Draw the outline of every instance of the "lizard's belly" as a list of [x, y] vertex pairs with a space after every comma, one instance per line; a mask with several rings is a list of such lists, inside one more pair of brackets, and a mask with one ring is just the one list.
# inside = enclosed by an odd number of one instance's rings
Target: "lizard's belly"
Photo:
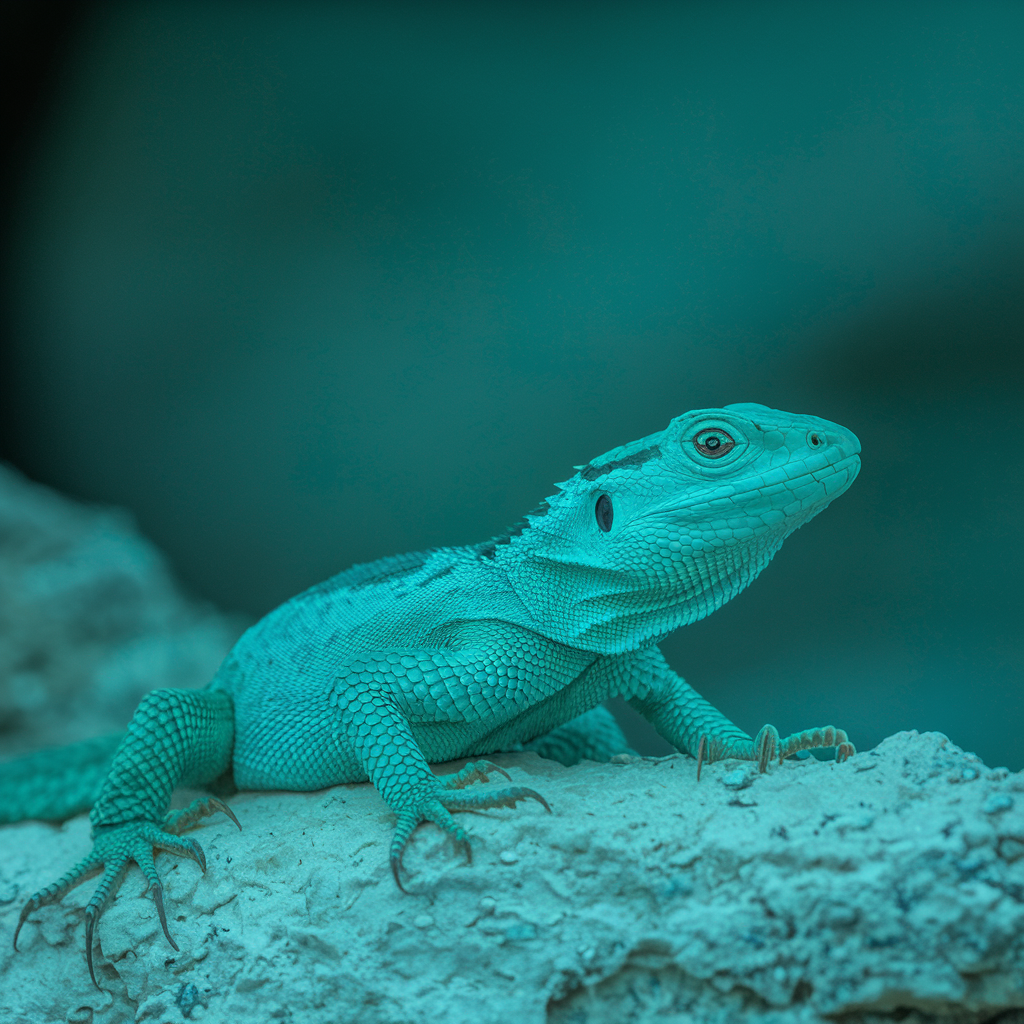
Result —
[[[278, 789], [309, 791], [340, 784], [367, 780], [368, 776], [353, 744], [339, 737], [324, 723], [319, 726], [307, 721], [278, 721], [274, 723], [264, 721], [259, 727], [237, 728], [233, 762], [234, 781], [239, 788], [255, 790]], [[487, 731], [485, 727], [472, 730], [446, 723], [442, 724], [411, 725], [412, 736], [428, 764], [435, 764], [482, 752], [480, 744]]]
[[280, 789], [310, 791], [348, 782], [365, 781], [367, 777], [358, 757], [334, 736], [329, 721], [317, 721], [299, 716], [268, 716], [258, 721], [240, 725], [237, 717], [233, 765], [234, 781], [240, 789]]

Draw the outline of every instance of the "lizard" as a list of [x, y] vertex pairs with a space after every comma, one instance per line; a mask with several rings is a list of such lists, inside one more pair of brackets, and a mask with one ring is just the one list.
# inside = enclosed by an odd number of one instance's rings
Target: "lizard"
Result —
[[154, 690], [142, 700], [125, 733], [30, 756], [0, 766], [0, 821], [65, 818], [90, 807], [92, 850], [57, 881], [32, 895], [21, 911], [13, 942], [30, 916], [98, 873], [101, 877], [85, 909], [86, 957], [92, 983], [95, 926], [134, 861], [146, 878], [167, 942], [178, 949], [168, 929], [155, 850], [191, 858], [206, 872], [203, 848], [184, 832], [215, 812], [235, 816], [218, 794], [200, 797], [185, 809], [167, 812], [177, 786], [308, 791], [369, 779], [397, 819], [388, 856], [395, 881], [402, 890], [402, 854], [418, 824], [432, 821], [470, 855], [469, 838], [451, 812], [508, 806], [530, 798], [551, 811], [543, 795], [521, 785], [467, 794], [465, 786], [504, 771], [488, 761], [471, 761], [454, 774], [437, 776], [429, 765], [527, 747], [570, 764], [584, 756], [599, 760], [630, 748], [603, 701], [621, 695], [676, 749], [703, 762], [731, 757], [755, 762], [760, 770], [804, 749], [833, 747], [838, 761], [856, 752], [845, 731], [831, 726], [804, 730], [782, 739], [771, 724], [751, 736], [724, 716], [670, 668], [657, 645], [667, 634], [711, 614], [755, 579], [786, 539], [848, 488], [860, 470], [860, 442], [851, 431], [826, 420], [747, 403], [686, 412], [660, 431], [591, 459], [509, 532], [482, 543], [394, 556], [348, 569], [284, 603], [242, 634], [205, 690]]

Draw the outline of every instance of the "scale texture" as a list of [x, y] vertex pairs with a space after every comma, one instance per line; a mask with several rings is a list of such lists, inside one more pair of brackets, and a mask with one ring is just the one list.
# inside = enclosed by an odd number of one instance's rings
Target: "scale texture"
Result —
[[[396, 556], [348, 570], [286, 603], [243, 634], [205, 691], [156, 690], [143, 700], [120, 744], [83, 744], [61, 755], [61, 807], [42, 755], [0, 768], [0, 820], [67, 817], [91, 805], [93, 850], [74, 868], [27, 900], [18, 929], [83, 880], [101, 875], [86, 909], [86, 952], [92, 976], [95, 925], [134, 861], [142, 869], [170, 942], [154, 849], [206, 861], [198, 842], [179, 833], [226, 806], [214, 798], [199, 799], [184, 811], [167, 814], [172, 792], [181, 785], [306, 791], [370, 780], [397, 820], [388, 855], [395, 880], [404, 885], [402, 856], [412, 832], [420, 822], [434, 822], [468, 852], [468, 837], [451, 812], [547, 802], [537, 791], [521, 786], [465, 792], [499, 770], [485, 760], [448, 777], [435, 775], [429, 764], [527, 748], [572, 764], [583, 755], [602, 761], [625, 751], [625, 742], [601, 701], [621, 694], [679, 750], [705, 762], [738, 757], [760, 768], [810, 747], [835, 747], [840, 762], [854, 752], [843, 730], [813, 727], [782, 740], [770, 725], [752, 737], [713, 708], [667, 665], [656, 644], [666, 633], [708, 615], [753, 581], [786, 539], [850, 485], [859, 470], [859, 442], [849, 430], [824, 420], [747, 404], [687, 412], [662, 431], [592, 459], [512, 531], [483, 544]], [[96, 772], [107, 773], [96, 795]]]

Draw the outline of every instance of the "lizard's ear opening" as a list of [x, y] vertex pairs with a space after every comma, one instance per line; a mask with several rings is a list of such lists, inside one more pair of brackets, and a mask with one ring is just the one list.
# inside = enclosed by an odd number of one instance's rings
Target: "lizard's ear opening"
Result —
[[603, 492], [598, 498], [595, 507], [595, 516], [598, 526], [602, 532], [609, 532], [612, 527], [614, 516], [614, 512], [612, 502], [610, 496]]

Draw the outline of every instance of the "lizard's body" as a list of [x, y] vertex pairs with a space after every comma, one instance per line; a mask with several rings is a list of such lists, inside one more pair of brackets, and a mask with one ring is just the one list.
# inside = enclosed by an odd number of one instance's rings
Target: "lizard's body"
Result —
[[[298, 759], [299, 752], [312, 746], [321, 749], [332, 743], [331, 724], [314, 710], [331, 698], [339, 674], [348, 671], [352, 659], [366, 652], [380, 652], [385, 663], [389, 652], [442, 651], [465, 658], [467, 671], [478, 650], [472, 675], [483, 672], [493, 679], [492, 690], [505, 686], [499, 700], [486, 699], [486, 680], [472, 701], [467, 688], [475, 683], [462, 676], [435, 683], [436, 699], [416, 694], [427, 687], [422, 670], [402, 665], [400, 653], [387, 681], [397, 707], [428, 763], [499, 749], [485, 738], [537, 701], [570, 687], [593, 656], [552, 642], [508, 622], [515, 599], [493, 565], [470, 547], [406, 556], [408, 563], [385, 558], [371, 581], [349, 585], [346, 572], [286, 603], [251, 629], [219, 671], [213, 685], [232, 694], [236, 721], [234, 775], [240, 789], [279, 787], [306, 790], [368, 778], [355, 750], [340, 748], [337, 756], [309, 766]], [[500, 653], [512, 641], [518, 651], [533, 645], [544, 668], [543, 677], [514, 679], [521, 687], [506, 685], [513, 660], [502, 666]], [[473, 603], [471, 615], [465, 608], [470, 587]], [[497, 655], [487, 664], [485, 650]], [[518, 735], [511, 743], [535, 737]]]
[[[292, 599], [245, 632], [205, 691], [156, 691], [142, 702], [92, 809], [94, 852], [64, 878], [31, 898], [20, 921], [89, 875], [105, 871], [87, 911], [87, 948], [91, 967], [92, 927], [133, 859], [148, 877], [163, 918], [161, 891], [152, 856], [154, 847], [202, 859], [197, 843], [176, 833], [224, 804], [208, 799], [164, 819], [171, 792], [177, 785], [210, 783], [230, 769], [239, 788], [308, 790], [370, 778], [398, 818], [391, 860], [397, 881], [402, 849], [418, 822], [431, 820], [465, 842], [449, 811], [503, 805], [539, 795], [517, 787], [482, 795], [463, 794], [462, 787], [496, 769], [484, 763], [439, 780], [428, 764], [528, 745], [607, 756], [625, 743], [599, 702], [621, 694], [679, 749], [705, 757], [741, 756], [761, 763], [813, 746], [837, 746], [840, 757], [853, 751], [841, 729], [808, 730], [782, 741], [769, 725], [753, 739], [722, 716], [667, 666], [656, 645], [662, 635], [712, 612], [755, 578], [786, 537], [849, 486], [859, 469], [859, 442], [849, 431], [823, 420], [747, 405], [687, 413], [661, 432], [593, 459], [517, 529], [486, 544], [399, 556], [348, 570]], [[34, 810], [33, 781], [23, 768], [9, 800], [0, 799], [0, 820], [61, 815], [40, 798]], [[81, 809], [81, 797], [68, 794], [62, 814]]]

